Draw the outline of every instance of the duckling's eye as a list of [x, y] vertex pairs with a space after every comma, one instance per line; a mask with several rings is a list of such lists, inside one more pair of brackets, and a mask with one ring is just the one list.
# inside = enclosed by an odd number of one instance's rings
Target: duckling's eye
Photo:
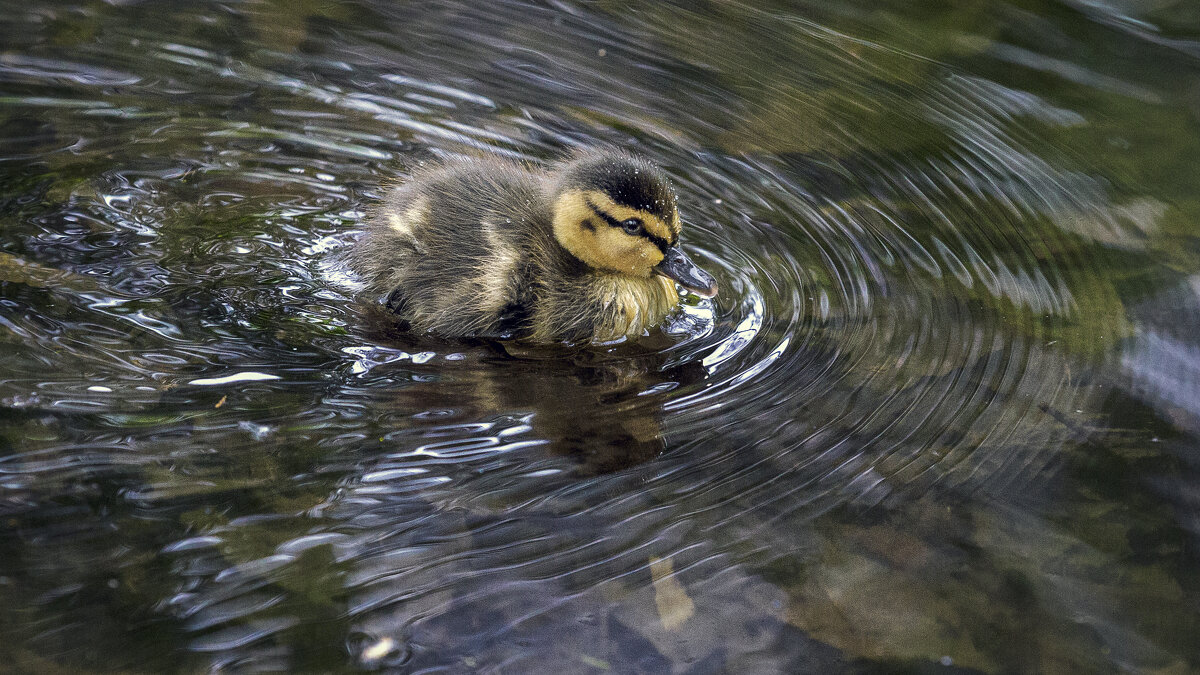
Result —
[[634, 235], [641, 233], [643, 225], [642, 221], [637, 218], [631, 218], [621, 222], [621, 226], [627, 234]]

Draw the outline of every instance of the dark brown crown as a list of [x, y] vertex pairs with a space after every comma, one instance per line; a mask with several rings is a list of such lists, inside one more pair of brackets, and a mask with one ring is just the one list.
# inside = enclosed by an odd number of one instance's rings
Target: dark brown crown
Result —
[[584, 156], [568, 164], [565, 170], [561, 189], [597, 190], [604, 192], [616, 203], [653, 214], [670, 223], [676, 209], [676, 198], [664, 173], [650, 162], [634, 156], [621, 153], [598, 153]]

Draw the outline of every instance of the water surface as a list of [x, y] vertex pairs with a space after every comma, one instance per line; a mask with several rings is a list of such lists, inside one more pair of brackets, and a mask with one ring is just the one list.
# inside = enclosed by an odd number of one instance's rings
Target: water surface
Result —
[[[9, 2], [0, 18], [0, 516], [0, 618], [8, 663], [25, 672], [187, 671], [610, 672], [1187, 672], [1200, 666], [1200, 485], [1195, 451], [1200, 430], [1200, 128], [1200, 17], [1188, 2], [652, 3], [248, 2]], [[721, 297], [688, 304], [659, 331], [634, 344], [551, 350], [390, 332], [330, 267], [384, 191], [420, 161], [483, 152], [540, 163], [601, 142], [630, 148], [662, 164], [677, 186], [689, 254], [719, 278]]]

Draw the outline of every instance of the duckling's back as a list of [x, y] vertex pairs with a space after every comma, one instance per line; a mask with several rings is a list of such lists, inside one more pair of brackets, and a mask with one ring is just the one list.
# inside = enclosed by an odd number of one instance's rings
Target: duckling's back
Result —
[[372, 218], [368, 231], [349, 253], [349, 266], [365, 280], [369, 294], [384, 300], [399, 318], [417, 328], [449, 336], [512, 336], [525, 330], [534, 300], [533, 261], [551, 238], [551, 216], [540, 177], [519, 164], [489, 159], [451, 163], [416, 173], [407, 183], [390, 193]]

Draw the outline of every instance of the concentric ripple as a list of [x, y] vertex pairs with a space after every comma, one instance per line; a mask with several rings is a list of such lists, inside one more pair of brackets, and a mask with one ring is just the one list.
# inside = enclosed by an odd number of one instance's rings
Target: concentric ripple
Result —
[[[1103, 174], [1105, 155], [1062, 145], [1097, 124], [1086, 104], [1168, 106], [1166, 94], [1008, 43], [997, 25], [1024, 25], [1061, 37], [1051, 17], [1016, 9], [958, 16], [977, 33], [891, 11], [675, 3], [363, 2], [295, 6], [272, 2], [156, 8], [151, 4], [15, 9], [0, 25], [12, 44], [1, 57], [0, 327], [10, 352], [1, 385], [0, 491], [13, 561], [0, 565], [0, 597], [28, 668], [159, 670], [533, 672], [557, 663], [563, 672], [813, 672], [958, 664], [981, 670], [1183, 669], [1196, 660], [1187, 622], [1142, 621], [1143, 596], [1172, 616], [1192, 617], [1194, 579], [1170, 577], [1197, 529], [1160, 515], [1188, 512], [1187, 490], [1162, 489], [1162, 465], [1180, 482], [1195, 468], [1172, 455], [1196, 426], [1195, 337], [1165, 327], [1160, 304], [1193, 307], [1200, 261], [1190, 259], [1176, 195]], [[590, 144], [619, 144], [651, 157], [673, 177], [686, 223], [684, 245], [722, 287], [716, 300], [690, 298], [659, 332], [615, 347], [535, 346], [398, 334], [331, 261], [354, 241], [367, 211], [416, 163], [481, 152], [541, 163]], [[1014, 62], [1068, 77], [1079, 89], [1055, 98], [1011, 81]], [[1142, 427], [1114, 431], [1103, 416], [1134, 401]], [[1113, 487], [1108, 466], [1139, 466], [1152, 477]], [[909, 20], [944, 51], [908, 53]], [[1097, 529], [1095, 513], [1124, 518], [1121, 533]]]

